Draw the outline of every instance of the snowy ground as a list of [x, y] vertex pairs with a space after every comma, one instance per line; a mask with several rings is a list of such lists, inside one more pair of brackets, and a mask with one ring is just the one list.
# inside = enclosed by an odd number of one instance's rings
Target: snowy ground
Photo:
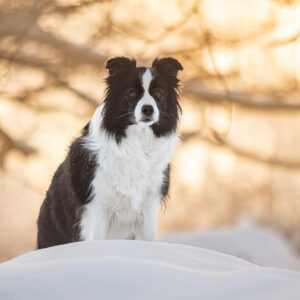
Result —
[[140, 299], [252, 299], [300, 299], [300, 272], [259, 266], [235, 257], [196, 247], [158, 242], [128, 241], [129, 240], [117, 241], [107, 240], [75, 243], [31, 252], [0, 265], [0, 299], [44, 300], [51, 299]]
[[266, 227], [254, 223], [251, 219], [244, 218], [239, 220], [235, 226], [223, 229], [219, 229], [197, 232], [185, 232], [170, 234], [164, 237], [163, 241], [201, 247], [236, 256], [259, 265], [266, 266], [292, 269], [293, 270], [300, 270], [300, 259], [293, 251], [285, 239], [276, 232]]

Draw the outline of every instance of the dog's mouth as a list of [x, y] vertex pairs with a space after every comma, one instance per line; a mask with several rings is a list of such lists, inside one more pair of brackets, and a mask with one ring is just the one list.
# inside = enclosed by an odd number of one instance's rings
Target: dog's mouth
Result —
[[148, 127], [155, 123], [155, 122], [154, 118], [150, 117], [144, 117], [142, 118], [138, 121], [135, 123], [137, 124], [144, 128], [147, 127]]
[[143, 127], [148, 127], [157, 122], [156, 118], [153, 116], [144, 116], [146, 115], [142, 116], [140, 119], [136, 119], [135, 122], [135, 124], [138, 124], [142, 126]]
[[141, 121], [145, 123], [152, 122], [153, 120], [153, 118], [145, 117], [141, 120]]

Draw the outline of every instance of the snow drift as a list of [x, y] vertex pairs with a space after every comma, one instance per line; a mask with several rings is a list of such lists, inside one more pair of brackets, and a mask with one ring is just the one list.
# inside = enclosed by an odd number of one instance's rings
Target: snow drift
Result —
[[241, 258], [259, 265], [300, 270], [300, 260], [288, 243], [280, 234], [267, 227], [257, 224], [252, 220], [248, 218], [243, 218], [238, 221], [238, 223], [230, 227], [218, 229], [203, 230], [199, 232], [178, 232], [169, 234], [162, 239], [165, 242], [181, 244], [200, 247], [235, 256]]
[[126, 240], [115, 241], [111, 240], [80, 242], [31, 252], [0, 265], [0, 299], [7, 299], [118, 299], [273, 299], [300, 299], [300, 273], [286, 270], [259, 266], [235, 257], [200, 248], [159, 242], [130, 241]]

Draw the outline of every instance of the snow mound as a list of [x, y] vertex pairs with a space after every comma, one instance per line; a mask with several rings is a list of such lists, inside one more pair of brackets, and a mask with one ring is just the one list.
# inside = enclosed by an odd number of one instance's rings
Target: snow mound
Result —
[[208, 250], [194, 247], [158, 242], [132, 241], [121, 240], [117, 241], [107, 240], [74, 243], [31, 252], [0, 265], [0, 299], [44, 299], [73, 299], [166, 299], [300, 299], [300, 272], [258, 266], [238, 258]]
[[236, 225], [225, 229], [208, 230], [200, 232], [185, 232], [170, 234], [164, 237], [162, 241], [200, 247], [236, 256], [259, 265], [300, 270], [300, 261], [298, 257], [289, 246], [286, 240], [277, 233], [269, 228], [256, 224], [251, 219], [245, 218], [239, 221]]

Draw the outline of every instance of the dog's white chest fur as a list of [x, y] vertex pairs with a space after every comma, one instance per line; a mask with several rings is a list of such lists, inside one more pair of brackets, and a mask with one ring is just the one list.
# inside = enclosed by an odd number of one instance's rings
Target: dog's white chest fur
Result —
[[157, 214], [161, 198], [161, 188], [164, 177], [163, 173], [170, 161], [177, 140], [176, 133], [165, 137], [157, 138], [151, 128], [132, 125], [127, 128], [126, 135], [119, 144], [101, 128], [102, 112], [102, 107], [99, 107], [95, 113], [90, 125], [89, 134], [86, 138], [86, 147], [96, 154], [98, 164], [92, 184], [91, 202], [85, 205], [80, 225], [81, 231], [81, 239], [85, 240], [98, 239], [109, 239], [132, 238], [152, 240], [155, 235]]

